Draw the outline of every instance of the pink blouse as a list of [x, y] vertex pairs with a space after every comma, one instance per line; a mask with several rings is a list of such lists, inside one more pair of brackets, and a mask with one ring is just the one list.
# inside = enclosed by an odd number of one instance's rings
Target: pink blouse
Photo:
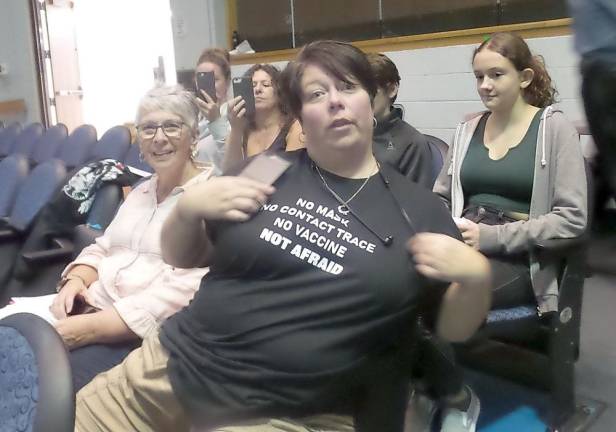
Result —
[[185, 189], [195, 184], [205, 181], [210, 177], [211, 169], [207, 169], [200, 174], [194, 177], [181, 187], [176, 187], [163, 202], [157, 204], [156, 195], [157, 176], [153, 175], [151, 179], [136, 187], [127, 197], [103, 235], [97, 238], [95, 243], [85, 248], [73, 262], [66, 267], [62, 274], [64, 276], [76, 265], [84, 264], [95, 268], [98, 273], [98, 280], [92, 283], [88, 290], [94, 306], [103, 309], [113, 306], [130, 329], [143, 338], [150, 332], [157, 329], [164, 320], [188, 304], [199, 287], [201, 279], [207, 272], [208, 268], [178, 269], [164, 263], [162, 259], [160, 240], [162, 225]]

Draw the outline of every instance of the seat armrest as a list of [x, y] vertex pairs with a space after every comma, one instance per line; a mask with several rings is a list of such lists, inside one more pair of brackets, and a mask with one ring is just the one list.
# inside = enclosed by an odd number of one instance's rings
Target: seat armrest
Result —
[[16, 231], [10, 228], [0, 228], [0, 241], [13, 239], [19, 236], [19, 232]]
[[64, 260], [71, 258], [74, 251], [74, 245], [72, 241], [62, 238], [52, 238], [53, 247], [52, 249], [46, 250], [26, 252], [22, 254], [22, 258], [29, 264], [42, 264]]

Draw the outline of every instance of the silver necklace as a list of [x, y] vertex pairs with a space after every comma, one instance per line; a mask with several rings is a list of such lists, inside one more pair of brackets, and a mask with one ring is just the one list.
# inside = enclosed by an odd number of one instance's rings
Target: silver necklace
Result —
[[319, 176], [325, 187], [334, 197], [337, 201], [341, 203], [338, 207], [338, 212], [344, 215], [348, 215], [350, 211], [348, 205], [361, 191], [372, 177], [368, 176], [359, 187], [349, 198], [345, 200], [340, 197], [328, 184], [322, 174], [318, 166], [314, 164], [316, 170]]

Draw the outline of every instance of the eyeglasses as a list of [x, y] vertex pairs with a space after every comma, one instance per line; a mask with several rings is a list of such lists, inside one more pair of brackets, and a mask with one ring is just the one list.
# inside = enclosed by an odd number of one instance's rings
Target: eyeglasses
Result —
[[161, 124], [146, 124], [137, 126], [137, 130], [140, 138], [143, 140], [150, 140], [154, 138], [159, 128], [161, 128], [164, 134], [168, 138], [177, 138], [181, 137], [183, 122], [169, 121]]

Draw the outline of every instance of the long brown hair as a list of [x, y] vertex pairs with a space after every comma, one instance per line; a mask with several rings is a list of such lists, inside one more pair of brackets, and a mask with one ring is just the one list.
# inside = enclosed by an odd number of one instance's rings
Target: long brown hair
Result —
[[270, 77], [274, 93], [277, 99], [277, 105], [280, 112], [285, 118], [289, 116], [289, 110], [285, 99], [282, 94], [280, 86], [280, 80], [281, 72], [275, 65], [257, 63], [250, 67], [243, 75], [243, 76], [251, 79], [256, 72], [260, 70], [265, 72]]
[[543, 57], [532, 54], [526, 42], [516, 34], [508, 32], [498, 32], [493, 34], [474, 50], [472, 60], [481, 50], [488, 49], [497, 53], [508, 59], [514, 66], [519, 71], [529, 68], [534, 71], [534, 76], [528, 87], [524, 89], [522, 94], [526, 102], [536, 107], [543, 108], [554, 103], [556, 100], [557, 91], [552, 84], [552, 80], [546, 69]]

